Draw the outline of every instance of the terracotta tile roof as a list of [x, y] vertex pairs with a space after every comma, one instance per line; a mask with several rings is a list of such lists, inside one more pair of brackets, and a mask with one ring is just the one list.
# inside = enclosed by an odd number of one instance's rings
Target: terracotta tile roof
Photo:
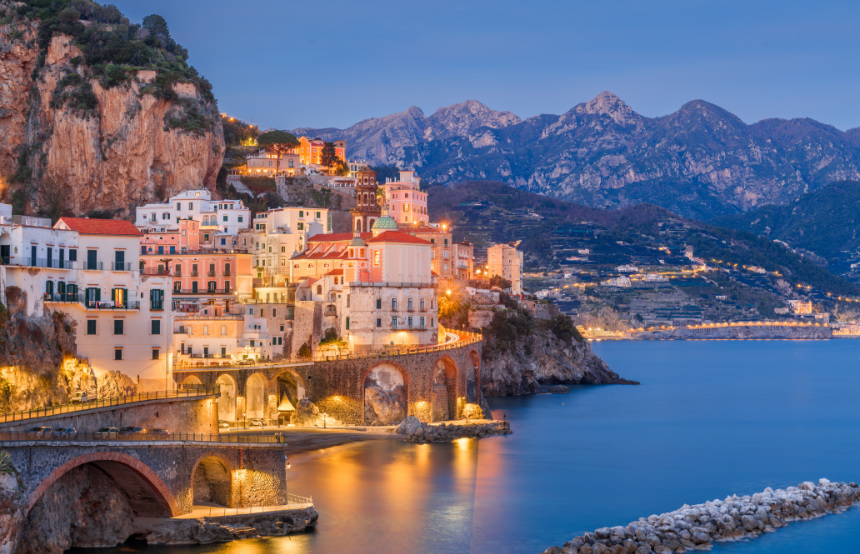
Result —
[[86, 235], [111, 235], [134, 236], [143, 236], [142, 232], [130, 222], [125, 220], [61, 217], [56, 224], [62, 222], [70, 229]]
[[[332, 242], [349, 241], [354, 237], [353, 233], [333, 233], [329, 234], [318, 234], [313, 236], [308, 239], [308, 243], [313, 242]], [[360, 237], [365, 240], [371, 237], [371, 233], [360, 233]]]
[[366, 240], [367, 243], [390, 242], [416, 244], [430, 245], [430, 242], [407, 233], [399, 231], [386, 231], [375, 237], [370, 238]]
[[326, 275], [333, 275], [331, 276], [338, 275], [343, 275], [344, 270], [342, 268], [340, 269], [335, 269], [327, 273]]

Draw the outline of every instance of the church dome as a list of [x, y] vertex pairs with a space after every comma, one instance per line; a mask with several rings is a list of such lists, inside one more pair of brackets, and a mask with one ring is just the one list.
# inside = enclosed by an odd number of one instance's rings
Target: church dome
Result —
[[375, 221], [372, 227], [372, 231], [398, 230], [398, 228], [395, 220], [389, 216], [385, 215]]
[[358, 236], [356, 236], [350, 241], [349, 246], [358, 247], [362, 247], [366, 246], [366, 244], [364, 240]]

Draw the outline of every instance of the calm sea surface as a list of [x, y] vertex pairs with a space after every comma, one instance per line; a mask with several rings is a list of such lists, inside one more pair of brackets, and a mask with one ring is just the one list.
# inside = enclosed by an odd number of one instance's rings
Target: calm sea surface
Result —
[[[594, 348], [622, 376], [642, 381], [642, 386], [575, 387], [570, 394], [494, 399], [491, 403], [495, 416], [510, 419], [515, 434], [479, 441], [463, 440], [450, 445], [411, 445], [393, 441], [380, 441], [334, 448], [311, 454], [292, 456], [291, 492], [313, 496], [321, 515], [316, 533], [296, 537], [238, 542], [214, 547], [145, 549], [146, 554], [203, 553], [258, 554], [298, 552], [333, 553], [539, 552], [597, 527], [625, 524], [637, 518], [736, 493], [750, 493], [825, 477], [835, 480], [860, 481], [860, 341], [837, 340], [817, 342], [748, 341], [744, 342], [603, 342]], [[860, 552], [860, 507], [841, 514], [795, 524], [756, 540], [718, 546], [714, 552], [760, 553], [783, 552]]]

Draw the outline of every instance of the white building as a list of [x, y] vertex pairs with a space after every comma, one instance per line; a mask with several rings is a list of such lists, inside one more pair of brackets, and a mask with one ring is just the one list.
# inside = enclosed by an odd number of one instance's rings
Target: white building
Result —
[[76, 322], [77, 356], [87, 359], [97, 377], [117, 369], [137, 382], [140, 391], [170, 389], [172, 326], [170, 315], [171, 285], [168, 276], [141, 276], [139, 270], [140, 231], [127, 221], [77, 218], [61, 218], [52, 229], [49, 221], [38, 218], [20, 218], [25, 224], [12, 223], [6, 218], [0, 226], [0, 252], [8, 253], [0, 272], [0, 286], [4, 292], [9, 287], [18, 287], [25, 293], [27, 315], [38, 315], [47, 310], [64, 312]]
[[290, 259], [295, 255], [305, 250], [310, 237], [331, 232], [331, 219], [328, 209], [297, 207], [284, 207], [257, 214], [253, 221], [253, 237], [247, 251], [253, 254], [253, 267], [267, 274], [286, 276], [290, 274]]
[[167, 203], [153, 203], [136, 208], [135, 225], [142, 230], [153, 230], [161, 232], [178, 230], [178, 223], [181, 218], [189, 218], [198, 221], [202, 227], [211, 227], [212, 231], [233, 236], [237, 235], [241, 229], [249, 228], [251, 224], [251, 211], [239, 200], [212, 200], [210, 191], [204, 189], [185, 191], [170, 198]]
[[511, 244], [496, 244], [489, 248], [487, 252], [488, 260], [488, 270], [490, 276], [500, 276], [506, 280], [511, 282], [511, 290], [513, 295], [519, 295], [522, 293], [521, 280], [523, 261], [523, 253], [517, 249], [519, 242]]

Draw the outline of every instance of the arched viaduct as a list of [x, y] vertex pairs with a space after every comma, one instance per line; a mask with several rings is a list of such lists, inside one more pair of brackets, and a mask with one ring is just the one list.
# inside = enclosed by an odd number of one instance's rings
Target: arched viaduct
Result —
[[146, 517], [172, 517], [190, 512], [193, 505], [203, 503], [231, 507], [270, 506], [286, 504], [286, 456], [283, 446], [169, 441], [156, 441], [136, 443], [99, 441], [74, 443], [46, 441], [2, 441], [0, 448], [10, 453], [10, 460], [21, 481], [22, 506], [27, 514], [49, 490], [74, 468], [87, 465], [95, 467], [109, 477], [112, 482], [128, 496], [130, 505], [136, 515]]
[[[345, 423], [360, 425], [365, 424], [365, 388], [370, 374], [377, 368], [384, 368], [399, 377], [406, 390], [407, 415], [413, 415], [426, 422], [458, 418], [466, 404], [480, 404], [481, 357], [482, 345], [479, 335], [468, 334], [452, 344], [444, 347], [418, 348], [387, 354], [340, 357], [336, 359], [242, 367], [205, 367], [174, 370], [176, 385], [222, 385], [218, 416], [231, 422], [260, 418], [271, 424], [279, 423], [279, 409], [285, 394], [292, 403], [305, 397], [333, 418]], [[234, 419], [222, 416], [233, 414]]]

